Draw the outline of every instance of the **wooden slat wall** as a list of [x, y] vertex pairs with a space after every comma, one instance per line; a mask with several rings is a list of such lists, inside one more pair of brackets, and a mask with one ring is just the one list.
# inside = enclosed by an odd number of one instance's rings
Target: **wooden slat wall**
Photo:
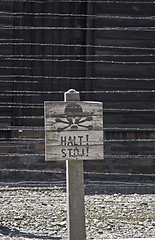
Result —
[[[131, 125], [140, 124], [149, 126], [154, 124], [154, 111], [150, 111], [155, 108], [155, 96], [154, 92], [147, 92], [155, 89], [155, 49], [154, 36], [155, 38], [154, 25], [155, 21], [153, 17], [155, 6], [154, 2], [138, 1], [90, 1], [86, 2], [79, 1], [69, 2], [56, 1], [40, 2], [36, 1], [10, 2], [1, 1], [0, 5], [2, 13], [0, 17], [1, 26], [15, 26], [15, 29], [1, 30], [1, 43], [6, 43], [10, 42], [12, 44], [0, 45], [1, 65], [1, 75], [13, 75], [15, 80], [23, 81], [22, 84], [16, 82], [8, 83], [1, 77], [1, 91], [34, 91], [40, 91], [40, 95], [26, 95], [24, 97], [14, 93], [12, 97], [6, 95], [0, 96], [1, 101], [20, 103], [42, 103], [46, 100], [63, 100], [63, 94], [43, 94], [42, 91], [67, 91], [70, 87], [84, 92], [81, 97], [82, 100], [95, 100], [104, 102], [105, 112], [105, 124], [119, 125], [126, 124]], [[13, 110], [7, 108], [0, 112], [4, 115], [25, 116], [43, 115], [43, 110], [33, 109], [19, 109]], [[43, 120], [14, 119], [8, 121], [13, 121], [13, 125], [43, 125]], [[3, 54], [17, 56], [15, 60], [3, 61]], [[58, 27], [58, 29], [52, 30], [43, 29], [46, 27]], [[35, 80], [39, 83], [28, 83], [24, 80]], [[42, 29], [33, 29], [40, 26]], [[34, 28], [32, 29], [26, 29], [23, 27]], [[22, 29], [16, 29], [19, 25]], [[5, 80], [11, 79], [5, 77]], [[66, 29], [71, 27], [74, 29]], [[88, 91], [94, 92], [93, 94]]]
[[[44, 63], [44, 75], [53, 77], [53, 80], [49, 81], [46, 81], [46, 85], [45, 89], [49, 89], [49, 87], [54, 91], [66, 91], [70, 88], [75, 88], [79, 90], [85, 89], [85, 81], [79, 81], [78, 77], [83, 77], [85, 74], [85, 66], [82, 62], [78, 61], [78, 55], [85, 55], [86, 51], [85, 48], [77, 47], [80, 45], [85, 44], [86, 35], [86, 31], [70, 29], [68, 28], [75, 28], [86, 27], [86, 19], [70, 16], [73, 15], [84, 14], [86, 11], [86, 4], [79, 1], [75, 2], [65, 1], [67, 2], [59, 1], [49, 1], [43, 5], [44, 7], [44, 13], [52, 12], [53, 16], [44, 18], [43, 23], [44, 26], [53, 27], [59, 28], [51, 31], [44, 31], [44, 35], [43, 42], [50, 44], [55, 44], [45, 48], [44, 56], [47, 58], [48, 53], [52, 55], [53, 62], [48, 62]], [[55, 99], [59, 100], [63, 100], [63, 95], [58, 94], [53, 96], [46, 96], [47, 100]], [[71, 61], [67, 61], [68, 58]], [[77, 77], [77, 79], [73, 78]]]
[[[14, 37], [13, 30], [9, 30], [7, 31], [2, 28], [14, 25], [13, 24], [13, 17], [10, 16], [9, 13], [13, 12], [13, 2], [11, 2], [6, 4], [5, 2], [0, 2], [0, 30], [0, 83], [0, 104], [2, 107], [0, 113], [0, 126], [11, 125], [12, 120], [11, 115], [12, 117], [12, 109], [10, 108], [5, 108], [5, 103], [8, 102], [12, 102], [12, 98], [11, 96], [7, 96], [6, 92], [12, 90], [13, 82], [11, 82], [12, 68], [12, 62], [10, 61], [5, 61], [5, 55], [6, 57], [9, 55], [13, 54], [13, 45], [5, 44], [12, 42]], [[3, 116], [7, 116], [7, 119], [4, 119]], [[5, 12], [8, 12], [7, 16], [6, 16]]]
[[[43, 104], [44, 101], [63, 100], [63, 93], [60, 94], [59, 91], [66, 91], [70, 88], [74, 88], [78, 90], [85, 90], [86, 81], [79, 80], [79, 77], [85, 76], [86, 64], [82, 62], [78, 61], [78, 55], [84, 55], [83, 59], [85, 59], [86, 49], [84, 48], [76, 47], [76, 45], [85, 45], [86, 31], [70, 29], [68, 30], [64, 28], [77, 27], [86, 27], [87, 18], [83, 19], [69, 16], [72, 14], [84, 14], [86, 11], [86, 3], [76, 2], [46, 1], [41, 3], [37, 1], [29, 2], [23, 1], [25, 2], [15, 2], [16, 12], [20, 12], [21, 18], [17, 18], [14, 23], [15, 26], [26, 26], [30, 29], [18, 30], [14, 30], [15, 36], [22, 36], [23, 40], [21, 46], [17, 45], [14, 50], [14, 54], [18, 55], [22, 54], [21, 61], [18, 60], [13, 63], [17, 66], [27, 67], [27, 69], [22, 68], [21, 71], [15, 69], [15, 74], [18, 74], [30, 76], [29, 80], [34, 80], [38, 81], [38, 84], [17, 85], [16, 90], [24, 91], [25, 89], [28, 91], [40, 91], [39, 95], [34, 95], [22, 97], [16, 97], [17, 102], [37, 104]], [[34, 109], [27, 111], [27, 109], [17, 110], [17, 116], [43, 116], [43, 109]], [[17, 125], [26, 125], [33, 126], [31, 125], [42, 126], [43, 124], [43, 119], [25, 119], [19, 120], [15, 121]], [[53, 94], [42, 93], [45, 92], [51, 91], [55, 93]], [[45, 28], [57, 28], [52, 30]], [[28, 80], [28, 78], [21, 78], [24, 80]], [[67, 59], [74, 60], [72, 61], [67, 61]], [[36, 27], [41, 29], [33, 29]]]
[[[105, 108], [122, 109], [135, 109], [144, 110], [155, 109], [155, 93], [139, 92], [132, 92], [133, 91], [144, 90], [155, 90], [155, 34], [154, 30], [155, 22], [153, 15], [155, 11], [155, 4], [144, 1], [108, 1], [103, 3], [100, 1], [93, 4], [95, 18], [92, 27], [99, 29], [94, 31], [94, 55], [97, 56], [92, 59], [97, 62], [93, 66], [93, 76], [99, 79], [92, 81], [92, 90], [104, 92], [95, 94], [95, 100], [103, 101]], [[105, 113], [105, 124], [122, 125], [122, 124], [129, 125], [142, 124], [148, 126], [154, 124], [155, 112], [137, 111], [132, 112], [116, 111]], [[119, 91], [131, 91], [131, 92], [107, 92], [103, 91]]]
[[[145, 172], [153, 172], [154, 160], [155, 98], [155, 66], [155, 44], [154, 19], [155, 5], [153, 0], [146, 1], [142, 0], [121, 0], [115, 1], [111, 0], [85, 1], [76, 0], [44, 1], [39, 0], [27, 1], [22, 0], [10, 1], [0, 1], [0, 56], [0, 71], [1, 91], [0, 100], [1, 104], [0, 135], [0, 167], [40, 168], [45, 167], [44, 156], [44, 130], [43, 105], [44, 101], [56, 101], [63, 100], [63, 93], [72, 87], [81, 92], [81, 100], [104, 101], [105, 159], [101, 164], [104, 170], [115, 172], [120, 169], [127, 171], [135, 167], [143, 166]], [[91, 162], [92, 166], [101, 166], [96, 162]]]

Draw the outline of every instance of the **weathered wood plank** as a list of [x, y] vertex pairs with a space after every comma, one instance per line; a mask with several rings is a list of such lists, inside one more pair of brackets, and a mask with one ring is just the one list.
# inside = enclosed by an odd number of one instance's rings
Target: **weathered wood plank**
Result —
[[138, 109], [141, 110], [145, 109], [143, 110], [155, 109], [155, 102], [147, 101], [144, 102], [144, 98], [143, 101], [137, 102], [136, 101], [136, 105], [134, 101], [133, 103], [131, 98], [131, 101], [127, 102], [122, 101], [121, 103], [121, 101], [115, 102], [111, 102], [109, 101], [104, 103], [104, 108], [115, 109], [132, 109], [130, 110], [136, 109], [134, 110]]
[[46, 161], [65, 160], [96, 160], [103, 159], [103, 110], [102, 103], [94, 102], [45, 102], [45, 149]]
[[155, 113], [150, 114], [146, 113], [140, 114], [141, 113], [134, 114], [136, 113], [106, 113], [104, 116], [104, 123], [107, 124], [137, 124], [137, 123], [142, 124], [154, 124], [155, 120], [154, 122], [155, 117]]
[[69, 131], [59, 132], [61, 133], [48, 131], [47, 130], [46, 135], [47, 146], [53, 144], [51, 145], [57, 146], [59, 145], [68, 147], [69, 146], [88, 146], [88, 144], [91, 145], [97, 145], [101, 143], [102, 145], [103, 141], [103, 133], [102, 135], [101, 131], [78, 131], [74, 132]]
[[[85, 117], [81, 117], [81, 120], [79, 121], [84, 121], [84, 122], [78, 125], [78, 131], [80, 131], [80, 132], [87, 129], [90, 130], [98, 131], [103, 129], [103, 121], [101, 117], [99, 116], [93, 116], [93, 118], [90, 117], [92, 116], [87, 116]], [[67, 127], [68, 124], [68, 128], [67, 128], [62, 131], [72, 131], [72, 130], [69, 125], [69, 122], [66, 117], [48, 117], [48, 114], [47, 116], [46, 127], [46, 131], [55, 131], [53, 132], [61, 131], [61, 130], [62, 127]], [[63, 126], [62, 125], [62, 121], [64, 122]]]
[[103, 89], [103, 94], [101, 89], [94, 89], [94, 91], [100, 91], [102, 92], [98, 92], [93, 94], [92, 93], [94, 100], [99, 101], [99, 100], [105, 102], [105, 101], [116, 102], [129, 102], [131, 99], [134, 103], [135, 101], [135, 108], [136, 106], [136, 102], [144, 101], [142, 100], [145, 99], [147, 103], [148, 102], [155, 101], [155, 95], [154, 93], [136, 92], [138, 93], [134, 92], [136, 93], [128, 92], [130, 93], [122, 92], [110, 92], [105, 93]]
[[133, 64], [122, 62], [115, 63], [110, 62], [112, 63], [110, 64], [99, 63], [94, 65], [95, 69], [99, 76], [109, 76], [109, 72], [112, 78], [113, 77], [125, 77], [123, 76], [130, 77], [132, 76], [137, 77], [144, 77], [148, 78], [150, 75], [150, 78], [154, 76], [155, 72], [155, 69], [154, 64], [146, 63], [148, 64]]
[[66, 115], [87, 116], [93, 116], [97, 115], [98, 116], [102, 116], [101, 110], [102, 104], [103, 103], [97, 102], [82, 102], [76, 101], [76, 104], [72, 103], [68, 101], [68, 102], [54, 102], [49, 101], [51, 102], [45, 102], [45, 107], [46, 117], [53, 117], [51, 116], [58, 117], [56, 116], [66, 117]]
[[107, 3], [102, 3], [102, 1], [98, 3], [96, 1], [95, 9], [98, 13], [99, 14], [118, 14], [122, 15], [121, 14], [128, 16], [129, 15], [135, 16], [133, 15], [139, 16], [148, 15], [153, 15], [155, 10], [155, 6], [154, 5], [152, 0], [152, 3], [146, 3], [146, 1], [143, 3], [142, 1], [138, 3], [130, 2], [126, 3], [128, 2], [123, 1], [119, 3], [114, 1], [107, 1]]
[[129, 90], [148, 90], [152, 89], [152, 85], [153, 86], [155, 87], [155, 80], [152, 80], [148, 81], [144, 79], [145, 80], [137, 80], [137, 81], [133, 79], [129, 80], [121, 79], [115, 79], [113, 80], [114, 77], [110, 78], [112, 79], [97, 79], [95, 82], [96, 89], [97, 88], [101, 88], [102, 90], [104, 85], [104, 89], [109, 90], [127, 90], [127, 85]]
[[46, 161], [52, 161], [67, 160], [65, 159], [72, 160], [76, 160], [74, 161], [83, 160], [103, 160], [103, 144], [99, 145], [87, 146], [75, 146], [69, 147], [55, 146], [47, 145], [46, 150]]

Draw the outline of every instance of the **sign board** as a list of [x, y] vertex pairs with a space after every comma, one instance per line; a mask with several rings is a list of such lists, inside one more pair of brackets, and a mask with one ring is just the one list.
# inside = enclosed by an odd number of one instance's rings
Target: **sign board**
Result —
[[103, 159], [103, 108], [102, 103], [98, 102], [66, 101], [68, 102], [49, 102], [45, 102], [45, 140], [45, 161], [70, 160], [96, 160]]

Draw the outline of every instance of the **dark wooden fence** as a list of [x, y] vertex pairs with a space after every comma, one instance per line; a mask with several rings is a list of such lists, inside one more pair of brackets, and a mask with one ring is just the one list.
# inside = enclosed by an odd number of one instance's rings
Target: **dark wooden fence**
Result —
[[39, 0], [27, 1], [9, 1], [1, 0], [0, 5], [0, 79], [1, 83], [0, 96], [0, 168], [54, 168], [56, 164], [49, 164], [44, 162], [44, 129], [43, 104], [45, 100], [63, 101], [63, 93], [72, 87], [81, 92], [81, 100], [104, 101], [105, 159], [100, 162], [86, 163], [86, 167], [105, 172], [146, 172], [153, 173], [155, 165], [155, 122], [155, 41], [155, 21], [153, 15], [155, 11], [154, 1], [127, 1], [123, 0], [117, 1], [96, 1], [92, 0], [84, 1], [73, 0], [69, 1], [43, 1]]

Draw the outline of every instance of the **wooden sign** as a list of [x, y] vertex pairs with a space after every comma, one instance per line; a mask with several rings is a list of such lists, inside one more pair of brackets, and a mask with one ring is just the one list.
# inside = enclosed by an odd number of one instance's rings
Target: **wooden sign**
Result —
[[45, 157], [45, 161], [70, 160], [96, 160], [103, 159], [103, 110], [102, 103], [98, 102], [67, 101], [69, 102], [45, 102]]

